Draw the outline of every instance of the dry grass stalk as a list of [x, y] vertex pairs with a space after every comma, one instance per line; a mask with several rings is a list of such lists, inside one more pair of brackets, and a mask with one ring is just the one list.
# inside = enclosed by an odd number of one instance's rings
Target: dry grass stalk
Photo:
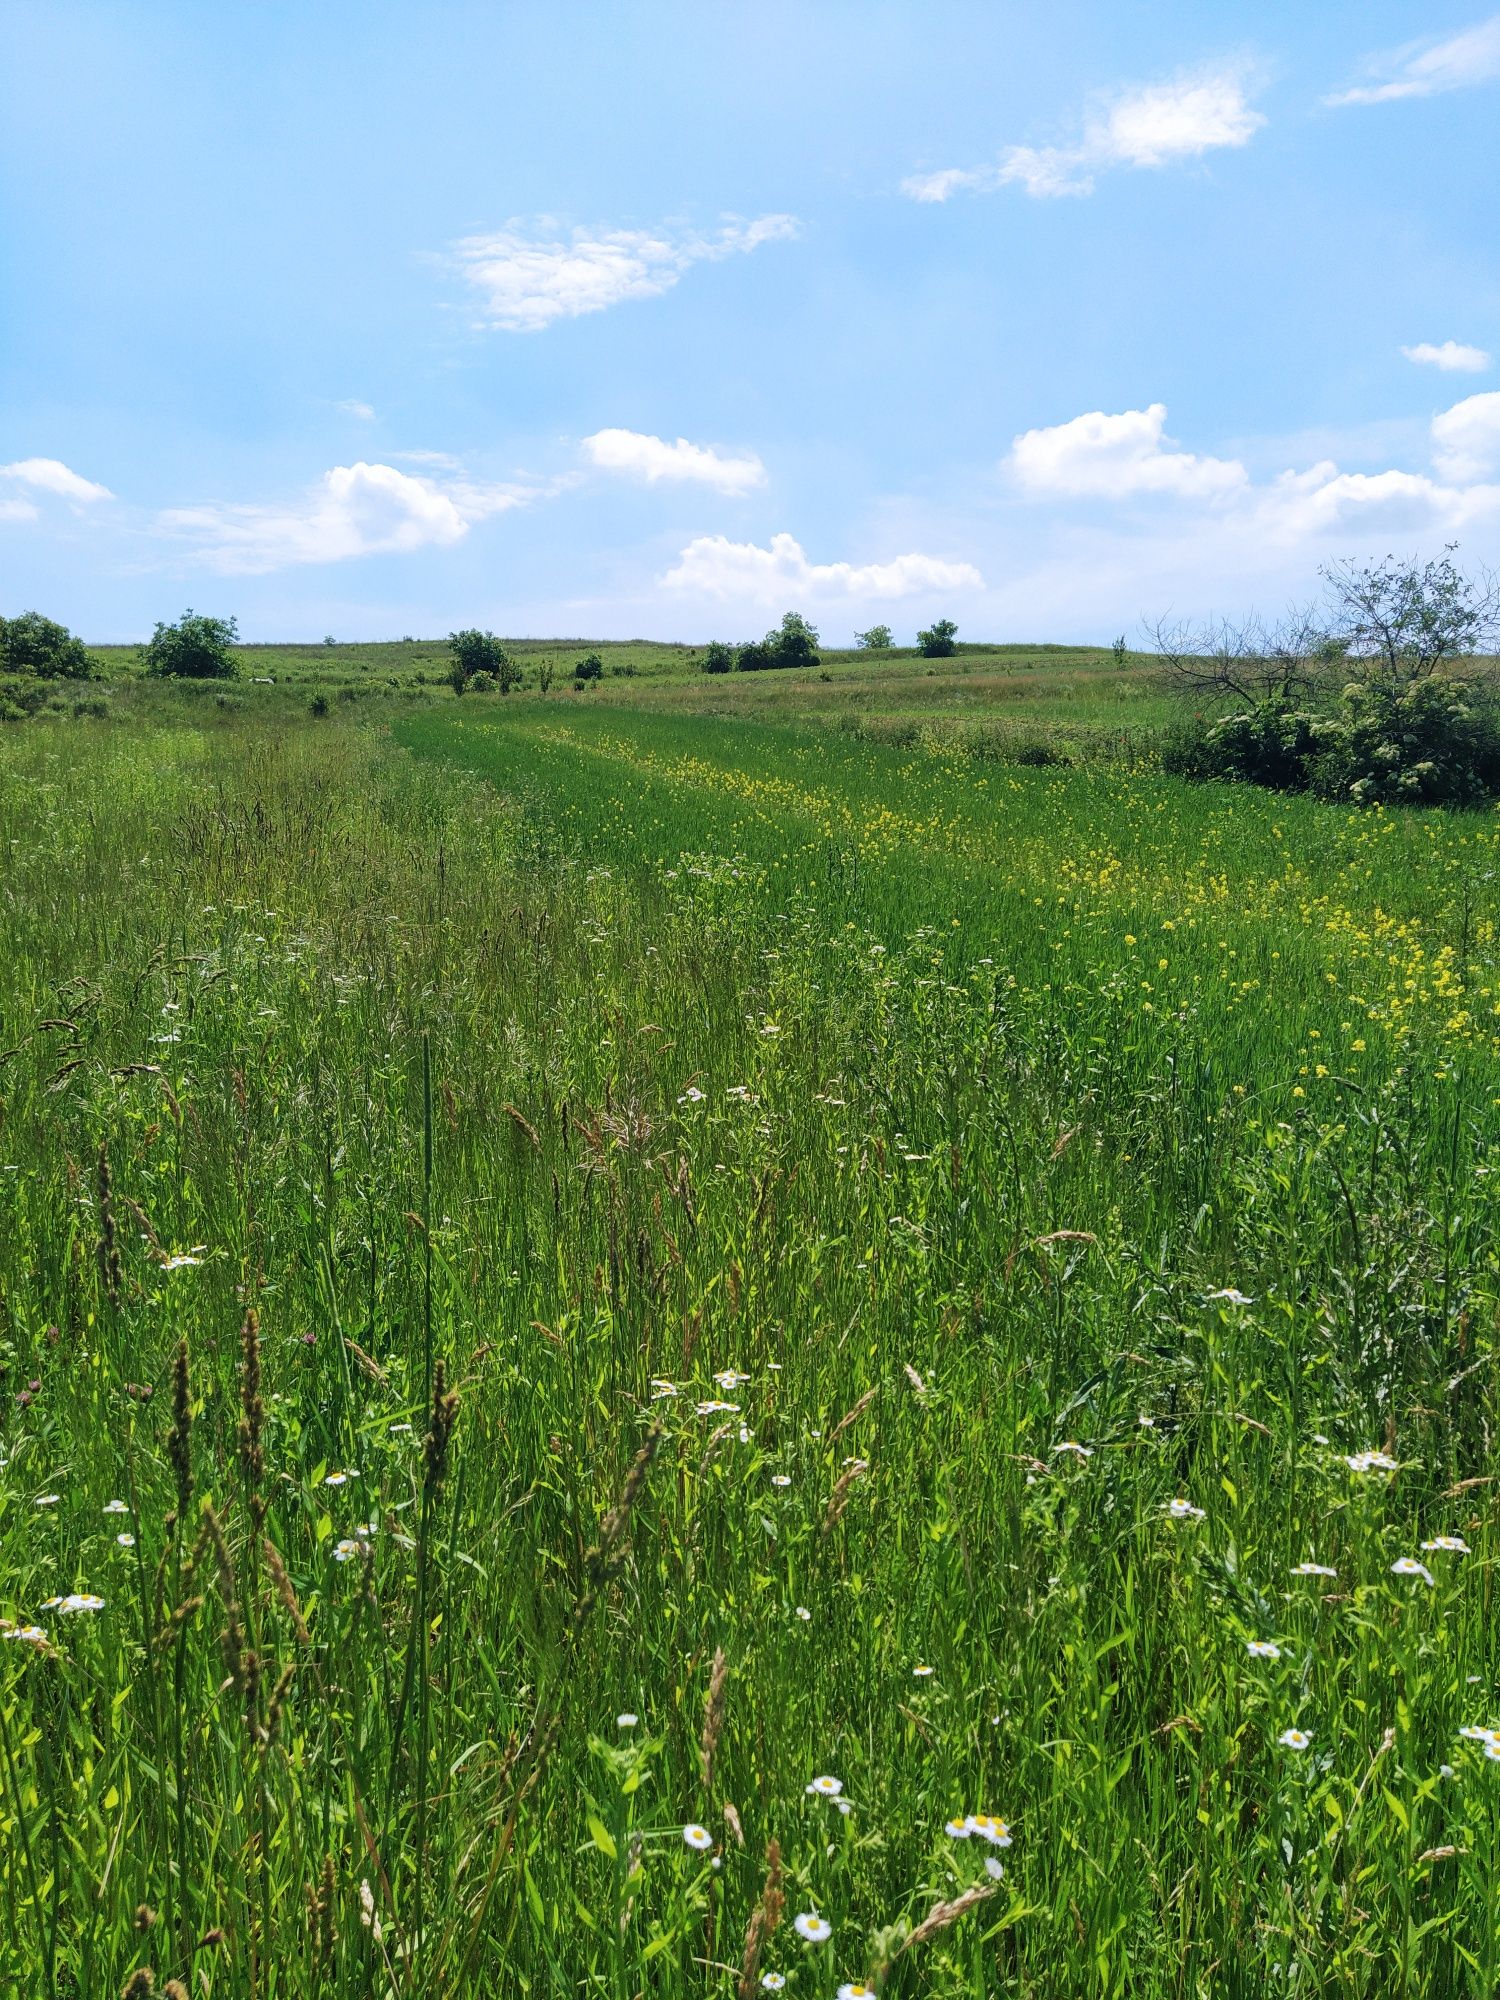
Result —
[[846, 1508], [850, 1490], [855, 1481], [867, 1471], [867, 1462], [856, 1458], [842, 1473], [832, 1492], [822, 1526], [822, 1533], [827, 1535], [838, 1522]]
[[237, 1447], [252, 1532], [258, 1534], [264, 1521], [266, 1503], [261, 1491], [264, 1474], [264, 1455], [261, 1440], [265, 1418], [264, 1404], [261, 1395], [261, 1362], [258, 1312], [252, 1307], [247, 1310], [242, 1326], [240, 1382], [241, 1415], [237, 1429]]
[[663, 1432], [661, 1425], [652, 1425], [627, 1473], [618, 1502], [602, 1520], [598, 1540], [586, 1556], [584, 1587], [575, 1602], [572, 1617], [572, 1633], [575, 1639], [595, 1604], [600, 1586], [611, 1563], [614, 1547], [622, 1534], [645, 1483], [650, 1467], [662, 1440]]
[[826, 1442], [829, 1447], [853, 1424], [868, 1410], [878, 1394], [879, 1383], [871, 1387], [839, 1421], [830, 1433]]
[[722, 1732], [727, 1688], [727, 1662], [723, 1649], [718, 1647], [714, 1656], [705, 1708], [705, 1716], [701, 1742], [701, 1769], [703, 1788], [711, 1792], [715, 1760]]
[[100, 1235], [98, 1251], [101, 1281], [112, 1305], [118, 1305], [122, 1281], [122, 1269], [118, 1246], [112, 1194], [112, 1180], [106, 1144], [101, 1139], [97, 1159], [97, 1183]]
[[305, 1647], [311, 1647], [312, 1641], [292, 1584], [279, 1552], [267, 1537], [263, 1542], [263, 1551], [266, 1563], [279, 1597], [291, 1620], [298, 1640]]
[[997, 1892], [995, 1886], [979, 1884], [970, 1888], [953, 1900], [936, 1904], [925, 1919], [911, 1932], [896, 1953], [897, 1958], [926, 1942], [933, 1936], [950, 1927], [972, 1908], [987, 1900]]
[[742, 1962], [736, 1991], [738, 2000], [750, 2000], [755, 1991], [760, 1962], [765, 1946], [779, 1923], [784, 1905], [781, 1883], [781, 1862], [778, 1842], [773, 1838], [767, 1846], [767, 1872], [760, 1899], [747, 1926]]

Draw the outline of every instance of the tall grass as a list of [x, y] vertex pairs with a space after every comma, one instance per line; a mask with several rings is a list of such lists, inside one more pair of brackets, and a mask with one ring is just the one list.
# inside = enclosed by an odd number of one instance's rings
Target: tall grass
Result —
[[1495, 1628], [1495, 831], [1488, 820], [1359, 816], [1120, 772], [1012, 770], [817, 733], [538, 706], [475, 722], [458, 704], [401, 726], [404, 749], [349, 726], [30, 726], [0, 742], [0, 1613], [0, 1977], [27, 1994], [116, 1994], [140, 1971], [215, 1996], [489, 1993], [747, 1994], [768, 1974], [807, 1996], [866, 1981], [889, 1995], [1495, 1992], [1500, 1760], [1462, 1728], [1500, 1724]]

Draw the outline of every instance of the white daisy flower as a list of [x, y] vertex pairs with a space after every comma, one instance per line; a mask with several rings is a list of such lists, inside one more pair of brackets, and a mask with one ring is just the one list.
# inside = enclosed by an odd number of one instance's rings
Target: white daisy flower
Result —
[[1052, 1447], [1052, 1455], [1065, 1454], [1072, 1455], [1085, 1460], [1093, 1455], [1092, 1449], [1072, 1440], [1066, 1440]]
[[637, 1714], [626, 1711], [616, 1715], [617, 1727], [624, 1729], [633, 1728], [638, 1724], [639, 1718]]
[[969, 1839], [973, 1829], [967, 1817], [960, 1818], [956, 1816], [945, 1822], [944, 1831], [948, 1837], [956, 1839]]
[[414, 1426], [409, 1422], [398, 1422], [391, 1424], [388, 1428], [388, 1434], [393, 1436], [398, 1435], [411, 1435]]
[[1439, 1535], [1423, 1541], [1420, 1545], [1425, 1552], [1448, 1552], [1462, 1554], [1467, 1554], [1471, 1552], [1467, 1543], [1460, 1536], [1446, 1535]]
[[800, 1620], [804, 1622], [810, 1621], [812, 1617], [812, 1613], [807, 1607], [798, 1605], [795, 1609], [795, 1616]]
[[760, 1983], [763, 1990], [770, 1991], [780, 1991], [786, 1986], [785, 1976], [773, 1971], [767, 1971], [762, 1975]]
[[1004, 1878], [1004, 1865], [996, 1856], [987, 1856], [984, 1861], [985, 1872], [989, 1878], [997, 1882]]
[[1297, 1751], [1305, 1750], [1310, 1746], [1311, 1736], [1298, 1728], [1292, 1727], [1283, 1731], [1276, 1741], [1282, 1746]]
[[748, 1384], [751, 1378], [748, 1374], [732, 1369], [716, 1372], [713, 1378], [716, 1384], [727, 1393], [744, 1384]]
[[1201, 1519], [1205, 1517], [1205, 1510], [1196, 1506], [1184, 1498], [1174, 1498], [1167, 1504], [1166, 1511], [1169, 1517], [1176, 1520]]
[[1399, 1469], [1399, 1462], [1384, 1452], [1374, 1450], [1346, 1456], [1346, 1463], [1351, 1471], [1360, 1474], [1373, 1471], [1392, 1472]]
[[682, 1840], [689, 1849], [698, 1852], [708, 1851], [713, 1845], [713, 1836], [705, 1827], [696, 1823], [690, 1823], [682, 1828]]
[[814, 1778], [805, 1788], [807, 1794], [831, 1798], [837, 1798], [843, 1789], [842, 1781], [836, 1777], [828, 1776], [820, 1776]]
[[652, 1378], [652, 1400], [658, 1400], [674, 1398], [678, 1396], [680, 1392], [676, 1385], [670, 1381], [663, 1378]]
[[[162, 1261], [163, 1272], [174, 1272], [179, 1269], [200, 1266], [204, 1257], [193, 1252], [184, 1252], [171, 1254]], [[207, 1246], [196, 1246], [199, 1251], [204, 1250]], [[159, 1039], [177, 1039], [174, 1037], [158, 1038]]]
[[1483, 1743], [1500, 1740], [1500, 1730], [1484, 1725], [1464, 1725], [1458, 1732], [1462, 1738]]
[[104, 1608], [105, 1600], [100, 1596], [90, 1593], [72, 1593], [56, 1601], [56, 1608], [61, 1616], [83, 1612], [96, 1612]]
[[60, 1495], [53, 1493], [41, 1495], [36, 1497], [33, 1504], [38, 1508], [56, 1506], [60, 1500]]
[[1414, 1557], [1404, 1556], [1397, 1559], [1391, 1566], [1391, 1574], [1402, 1577], [1421, 1577], [1430, 1587], [1435, 1582], [1429, 1570]]
[[685, 1092], [678, 1097], [677, 1101], [679, 1105], [686, 1104], [695, 1104], [704, 1101], [706, 1093], [696, 1086], [690, 1085]]
[[1243, 1307], [1251, 1306], [1255, 1301], [1234, 1287], [1227, 1287], [1210, 1292], [1206, 1296], [1208, 1302], [1221, 1302]]
[[914, 1678], [925, 1678], [934, 1676], [935, 1669], [926, 1663], [913, 1666], [912, 1673]]
[[47, 1635], [43, 1628], [34, 1625], [17, 1627], [7, 1623], [0, 1635], [4, 1638], [38, 1646], [46, 1643]]
[[836, 2000], [876, 2000], [877, 1989], [861, 1981], [842, 1983], [837, 1989]]
[[1310, 1561], [1305, 1561], [1291, 1567], [1290, 1573], [1294, 1575], [1333, 1578], [1337, 1576], [1336, 1568]]
[[102, 1511], [107, 1515], [122, 1515], [128, 1513], [129, 1509], [127, 1503], [122, 1499], [112, 1499], [104, 1504]]
[[357, 1557], [361, 1550], [360, 1540], [346, 1537], [339, 1540], [332, 1551], [333, 1560], [340, 1563], [345, 1563]]
[[1281, 1656], [1281, 1648], [1274, 1642], [1263, 1640], [1252, 1640], [1247, 1642], [1247, 1651], [1252, 1658], [1279, 1660]]
[[716, 1414], [740, 1414], [740, 1405], [716, 1399], [707, 1399], [696, 1404], [696, 1412], [701, 1416]]
[[1012, 1838], [1008, 1824], [1001, 1819], [987, 1814], [977, 1813], [969, 1815], [969, 1824], [972, 1832], [992, 1845], [1006, 1848], [1012, 1844]]
[[831, 1936], [831, 1926], [822, 1916], [815, 1912], [798, 1913], [794, 1920], [794, 1930], [808, 1943], [823, 1943]]
[[1500, 1762], [1500, 1737], [1496, 1737], [1485, 1744], [1485, 1754], [1488, 1760]]
[[118, 1546], [125, 1549], [136, 1547], [136, 1538], [133, 1534], [126, 1532], [117, 1535], [115, 1539]]
[[771, 1474], [771, 1483], [778, 1488], [788, 1488], [792, 1483], [790, 1476], [783, 1474]]

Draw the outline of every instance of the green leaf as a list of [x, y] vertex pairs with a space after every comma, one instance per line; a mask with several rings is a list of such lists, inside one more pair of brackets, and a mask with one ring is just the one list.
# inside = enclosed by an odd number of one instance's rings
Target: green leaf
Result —
[[595, 1846], [611, 1860], [616, 1860], [618, 1852], [615, 1841], [600, 1819], [592, 1814], [588, 1814], [586, 1823]]

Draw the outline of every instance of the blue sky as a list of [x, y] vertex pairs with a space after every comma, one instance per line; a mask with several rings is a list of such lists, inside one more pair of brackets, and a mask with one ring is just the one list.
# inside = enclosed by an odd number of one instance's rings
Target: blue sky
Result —
[[925, 0], [529, 5], [0, 1], [0, 613], [36, 606], [100, 641], [141, 636], [186, 605], [236, 615], [247, 638], [426, 635], [477, 622], [509, 635], [743, 637], [799, 607], [835, 642], [878, 620], [904, 638], [936, 614], [983, 638], [1106, 640], [1155, 616], [1275, 610], [1314, 591], [1320, 561], [1460, 545], [1462, 561], [1500, 561], [1499, 17], [1427, 0], [1342, 6]]

